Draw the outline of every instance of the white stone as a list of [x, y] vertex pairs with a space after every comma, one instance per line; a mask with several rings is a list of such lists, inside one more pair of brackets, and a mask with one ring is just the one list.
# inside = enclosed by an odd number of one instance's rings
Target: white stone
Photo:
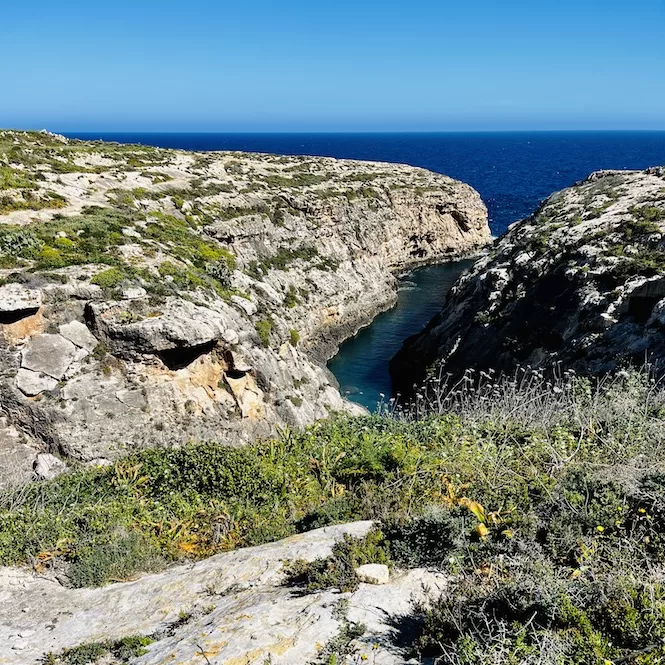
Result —
[[135, 300], [144, 298], [147, 294], [147, 292], [144, 288], [140, 287], [128, 287], [122, 291], [122, 295], [124, 299], [131, 300]]
[[74, 320], [59, 327], [59, 331], [62, 336], [77, 346], [90, 352], [94, 350], [98, 344], [98, 341], [84, 323]]
[[39, 308], [42, 303], [42, 294], [40, 290], [36, 289], [30, 289], [20, 284], [11, 283], [0, 287], [0, 312], [5, 313], [18, 312], [26, 310], [34, 310]]
[[35, 476], [41, 480], [50, 480], [67, 470], [66, 464], [50, 453], [44, 453], [38, 455], [33, 466]]
[[253, 369], [252, 365], [246, 361], [245, 357], [239, 352], [234, 350], [229, 352], [232, 360], [232, 368], [240, 372], [248, 372]]
[[222, 340], [231, 346], [236, 345], [239, 341], [239, 335], [235, 330], [231, 329], [226, 329], [222, 334]]
[[240, 296], [234, 295], [231, 298], [232, 302], [242, 309], [248, 316], [252, 316], [257, 312], [257, 308], [255, 304], [249, 300]]
[[58, 385], [58, 380], [42, 373], [23, 368], [20, 368], [15, 379], [17, 387], [27, 396], [35, 396], [45, 391], [53, 390]]
[[27, 346], [23, 349], [21, 367], [46, 374], [57, 380], [62, 379], [67, 369], [77, 355], [77, 348], [72, 342], [59, 335], [46, 333], [33, 336]]
[[388, 583], [390, 578], [390, 572], [388, 566], [381, 564], [364, 564], [355, 569], [355, 572], [360, 581], [370, 584], [379, 585], [383, 585]]

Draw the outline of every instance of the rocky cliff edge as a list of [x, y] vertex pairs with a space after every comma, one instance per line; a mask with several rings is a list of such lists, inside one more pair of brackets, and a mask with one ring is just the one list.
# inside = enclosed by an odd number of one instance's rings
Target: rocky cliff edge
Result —
[[395, 302], [396, 272], [418, 264], [444, 260], [477, 250], [489, 241], [486, 209], [474, 189], [446, 177], [408, 166], [317, 158], [235, 153], [200, 153], [70, 140], [50, 133], [0, 132], [0, 442], [4, 482], [30, 477], [36, 453], [52, 453], [85, 463], [104, 464], [127, 449], [213, 439], [237, 443], [272, 433], [277, 425], [302, 426], [335, 411], [351, 410], [323, 365], [341, 341]]
[[398, 388], [406, 395], [429, 374], [435, 380], [444, 375], [460, 376], [466, 368], [491, 369], [511, 373], [519, 366], [568, 368], [584, 374], [602, 374], [628, 363], [664, 363], [665, 350], [665, 168], [654, 168], [643, 171], [598, 171], [581, 183], [550, 196], [531, 217], [513, 225], [452, 289], [443, 310], [422, 333], [409, 339], [390, 365]]

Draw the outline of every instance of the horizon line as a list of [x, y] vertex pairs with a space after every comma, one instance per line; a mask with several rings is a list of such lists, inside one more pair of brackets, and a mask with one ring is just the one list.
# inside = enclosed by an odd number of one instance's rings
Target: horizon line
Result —
[[[273, 135], [277, 134], [300, 135], [401, 135], [464, 134], [482, 134], [553, 133], [606, 133], [633, 132], [638, 133], [665, 132], [665, 127], [660, 128], [580, 128], [522, 129], [457, 129], [435, 130], [385, 130], [381, 131], [371, 130], [178, 130], [174, 129], [156, 130], [122, 129], [70, 130], [45, 130], [64, 135], [69, 134], [139, 134], [143, 135], [180, 134], [200, 135], [204, 134], [245, 135]], [[34, 129], [15, 129], [15, 131], [45, 131], [43, 128], [38, 130]]]

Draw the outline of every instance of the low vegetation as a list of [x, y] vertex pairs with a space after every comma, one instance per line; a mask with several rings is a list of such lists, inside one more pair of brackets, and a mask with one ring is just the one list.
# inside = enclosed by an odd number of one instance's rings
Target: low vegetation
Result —
[[413, 656], [444, 656], [447, 663], [520, 663], [538, 656], [543, 663], [656, 663], [665, 656], [665, 592], [659, 572], [665, 562], [665, 472], [662, 459], [665, 392], [644, 373], [630, 371], [596, 384], [569, 374], [550, 384], [536, 373], [523, 373], [502, 381], [467, 379], [457, 386], [435, 390], [412, 410], [357, 418], [333, 418], [302, 433], [285, 432], [278, 438], [236, 449], [213, 443], [136, 453], [107, 468], [80, 470], [3, 496], [0, 517], [0, 563], [30, 564], [39, 570], [54, 565], [73, 586], [101, 585], [162, 567], [174, 561], [200, 558], [231, 548], [262, 543], [319, 526], [362, 518], [376, 519], [378, 527], [360, 542], [348, 539], [337, 545], [330, 559], [309, 564], [291, 563], [291, 583], [310, 590], [328, 587], [350, 590], [358, 583], [352, 569], [363, 562], [382, 562], [400, 568], [428, 565], [452, 574], [449, 592], [414, 608], [413, 616], [394, 619]]
[[146, 647], [155, 641], [152, 637], [134, 636], [116, 640], [108, 640], [100, 642], [88, 642], [72, 648], [66, 649], [60, 654], [48, 653], [43, 660], [44, 665], [87, 665], [98, 662], [102, 658], [113, 657], [113, 663], [128, 663], [131, 659], [147, 653]]

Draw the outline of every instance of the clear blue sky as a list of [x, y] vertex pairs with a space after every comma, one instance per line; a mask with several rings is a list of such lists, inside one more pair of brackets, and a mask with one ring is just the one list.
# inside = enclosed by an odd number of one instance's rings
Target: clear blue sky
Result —
[[244, 0], [240, 1], [101, 0], [5, 0], [0, 15], [0, 126], [77, 131], [396, 131], [498, 129], [639, 128], [665, 129], [665, 0], [401, 0]]

